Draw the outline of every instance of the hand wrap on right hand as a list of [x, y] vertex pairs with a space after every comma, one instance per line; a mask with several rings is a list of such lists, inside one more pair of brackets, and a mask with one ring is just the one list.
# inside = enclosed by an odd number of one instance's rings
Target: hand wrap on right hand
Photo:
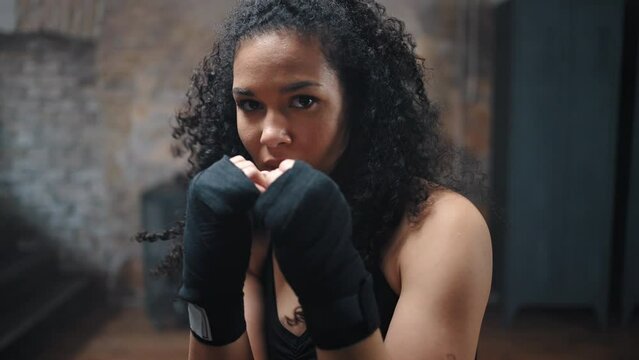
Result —
[[248, 213], [260, 193], [254, 185], [225, 155], [223, 158], [196, 175], [192, 180], [188, 189], [184, 245], [182, 285], [179, 291], [179, 296], [189, 303], [189, 318], [192, 332], [198, 340], [207, 344], [220, 346], [228, 344], [239, 338], [246, 330], [243, 305], [243, 286], [250, 256], [251, 236], [251, 225]]
[[327, 176], [298, 159], [292, 168], [279, 177], [259, 198], [255, 205], [256, 220], [262, 221], [264, 226], [271, 231], [271, 239], [276, 258], [285, 277], [297, 295], [303, 310], [308, 330], [317, 346], [323, 349], [335, 349], [351, 345], [367, 337], [379, 327], [379, 320], [371, 276], [367, 271], [361, 258], [351, 242], [352, 226], [349, 206], [336, 184]]

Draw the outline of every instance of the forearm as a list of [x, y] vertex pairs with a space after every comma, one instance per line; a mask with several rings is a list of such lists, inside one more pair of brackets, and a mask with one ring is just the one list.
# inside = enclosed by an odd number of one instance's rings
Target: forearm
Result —
[[191, 333], [190, 338], [189, 351], [188, 360], [252, 360], [253, 358], [247, 334], [245, 333], [235, 341], [227, 345], [221, 346], [210, 346], [199, 342]]
[[236, 359], [240, 360], [249, 359], [253, 359], [257, 360], [264, 359], [265, 350], [262, 337], [259, 333], [261, 326], [261, 322], [254, 322], [259, 320], [261, 316], [261, 299], [258, 295], [261, 290], [258, 281], [253, 275], [247, 274], [244, 288], [245, 296], [245, 311], [247, 319], [247, 331], [235, 341], [225, 346], [209, 346], [198, 341], [191, 333], [188, 360], [215, 360]]
[[253, 356], [255, 360], [267, 360], [267, 354], [266, 345], [264, 340], [263, 327], [263, 306], [262, 302], [263, 300], [261, 295], [262, 291], [258, 278], [250, 273], [247, 273], [247, 276], [244, 287], [244, 292], [245, 316], [247, 324], [247, 332]]
[[379, 330], [378, 330], [363, 340], [350, 346], [336, 350], [324, 350], [317, 348], [317, 355], [319, 360], [358, 360], [362, 359], [371, 360], [392, 360], [386, 349]]

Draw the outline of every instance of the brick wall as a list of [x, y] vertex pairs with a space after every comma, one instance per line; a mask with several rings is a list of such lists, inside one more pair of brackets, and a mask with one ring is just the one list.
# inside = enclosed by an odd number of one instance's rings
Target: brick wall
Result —
[[111, 225], [108, 221], [107, 192], [104, 180], [105, 155], [102, 137], [104, 126], [96, 96], [95, 47], [90, 42], [67, 39], [59, 36], [25, 35], [1, 35], [0, 43], [0, 130], [0, 193], [10, 194], [15, 201], [14, 212], [21, 215], [39, 227], [59, 244], [63, 264], [85, 264], [106, 267], [114, 260], [114, 249], [107, 240], [111, 233]]
[[105, 4], [105, 0], [9, 0], [14, 2], [15, 17], [17, 18], [17, 29], [21, 32], [47, 32], [61, 34], [69, 37], [90, 39], [95, 37], [99, 34], [101, 27], [101, 22]]
[[[98, 92], [105, 122], [106, 182], [111, 199], [112, 217], [121, 224], [118, 228], [120, 238], [125, 238], [142, 229], [140, 218], [141, 208], [141, 194], [159, 184], [170, 181], [187, 167], [185, 159], [174, 159], [171, 150], [172, 139], [170, 123], [174, 117], [176, 110], [184, 100], [193, 70], [208, 51], [214, 38], [214, 26], [222, 20], [232, 1], [216, 2], [193, 0], [180, 1], [180, 6], [169, 0], [146, 0], [132, 1], [115, 0], [107, 2], [101, 34], [97, 41]], [[134, 254], [126, 270], [139, 275], [127, 278], [136, 279], [133, 287], [140, 287], [141, 257], [141, 247], [135, 243]], [[129, 246], [128, 242], [117, 246]]]

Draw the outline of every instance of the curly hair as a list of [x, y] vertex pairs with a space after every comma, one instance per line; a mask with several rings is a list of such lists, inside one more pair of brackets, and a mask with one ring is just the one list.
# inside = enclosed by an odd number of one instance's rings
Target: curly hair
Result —
[[[185, 106], [177, 113], [177, 124], [173, 129], [173, 136], [189, 153], [189, 178], [219, 159], [225, 154], [240, 155], [252, 160], [239, 138], [236, 122], [236, 105], [231, 93], [234, 55], [241, 41], [272, 31], [293, 31], [297, 34], [319, 40], [322, 52], [340, 80], [345, 95], [346, 115], [350, 136], [347, 147], [330, 176], [336, 181], [351, 207], [353, 222], [353, 242], [367, 264], [376, 264], [380, 258], [380, 253], [406, 213], [411, 222], [417, 222], [432, 191], [441, 187], [465, 194], [474, 171], [457, 172], [454, 163], [458, 151], [443, 137], [437, 109], [428, 98], [424, 84], [424, 59], [415, 54], [415, 42], [402, 21], [387, 15], [384, 7], [372, 0], [244, 0], [230, 14], [210, 52], [193, 75]], [[176, 246], [160, 266], [160, 271], [166, 272], [179, 266], [182, 254], [181, 241], [183, 222], [161, 234], [139, 233], [137, 241], [176, 240]]]

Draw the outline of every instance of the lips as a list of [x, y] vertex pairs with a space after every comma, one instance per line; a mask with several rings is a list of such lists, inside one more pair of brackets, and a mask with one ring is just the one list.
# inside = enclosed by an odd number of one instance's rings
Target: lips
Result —
[[279, 164], [284, 160], [282, 159], [270, 159], [265, 161], [264, 162], [265, 168], [270, 171], [271, 171], [278, 168]]

